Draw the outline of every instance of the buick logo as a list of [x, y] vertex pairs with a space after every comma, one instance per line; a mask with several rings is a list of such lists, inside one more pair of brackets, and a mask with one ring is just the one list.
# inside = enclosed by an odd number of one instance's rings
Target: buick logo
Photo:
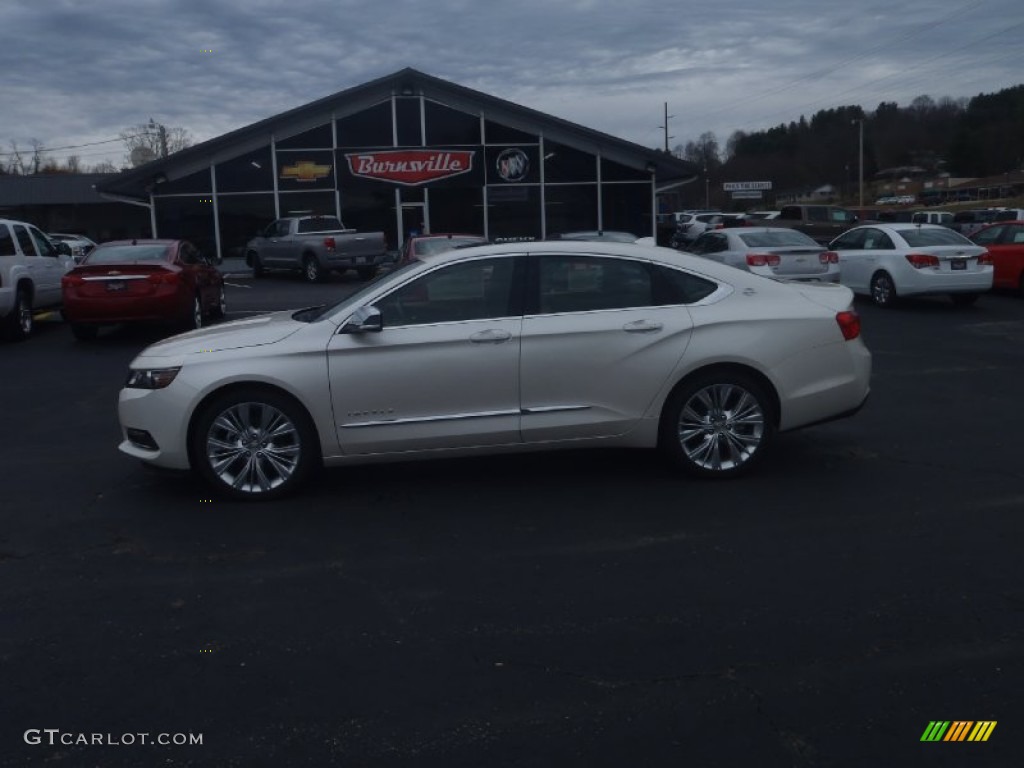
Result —
[[503, 150], [498, 156], [496, 162], [497, 173], [501, 179], [507, 182], [519, 182], [526, 178], [529, 171], [529, 159], [525, 152], [516, 148]]

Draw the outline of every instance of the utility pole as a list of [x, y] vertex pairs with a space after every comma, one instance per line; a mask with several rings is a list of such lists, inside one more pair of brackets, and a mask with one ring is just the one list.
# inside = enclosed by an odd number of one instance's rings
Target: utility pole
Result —
[[859, 206], [863, 210], [864, 204], [864, 118], [852, 120], [852, 122], [858, 123], [859, 127]]
[[673, 117], [668, 114], [668, 105], [666, 101], [664, 104], [664, 124], [657, 127], [664, 129], [664, 149], [667, 154], [669, 151], [669, 140], [675, 137], [669, 135], [669, 119]]

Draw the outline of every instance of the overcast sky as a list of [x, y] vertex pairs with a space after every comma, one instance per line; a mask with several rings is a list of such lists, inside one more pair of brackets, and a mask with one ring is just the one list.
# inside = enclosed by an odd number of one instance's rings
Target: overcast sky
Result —
[[[149, 119], [188, 129], [197, 142], [406, 67], [410, 67], [650, 147], [663, 145], [663, 104], [668, 101], [672, 147], [712, 130], [723, 146], [734, 130], [757, 131], [832, 107], [857, 103], [870, 112], [883, 100], [906, 106], [918, 95], [968, 97], [1024, 83], [1024, 2], [1017, 0], [856, 0], [844, 3], [818, 0], [692, 0], [686, 3], [643, 0], [239, 0], [0, 0], [0, 152], [9, 152], [12, 139], [25, 149], [34, 138], [53, 148], [114, 140], [122, 129]], [[48, 153], [56, 160], [74, 152], [87, 164], [124, 161], [124, 146], [114, 142]]]

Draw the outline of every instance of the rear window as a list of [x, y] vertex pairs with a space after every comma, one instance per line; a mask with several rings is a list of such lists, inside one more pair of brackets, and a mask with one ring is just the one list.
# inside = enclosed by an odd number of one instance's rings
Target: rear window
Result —
[[750, 247], [808, 246], [816, 246], [817, 244], [812, 238], [796, 230], [781, 229], [769, 232], [745, 233], [737, 235], [743, 243]]
[[942, 228], [930, 229], [922, 228], [918, 229], [899, 229], [900, 236], [912, 247], [938, 246], [951, 245], [961, 246], [966, 245], [970, 246], [974, 244], [964, 236], [948, 228]]
[[93, 250], [86, 258], [84, 263], [93, 264], [101, 264], [146, 261], [158, 261], [168, 259], [170, 248], [166, 243], [139, 245], [110, 245], [100, 246]]
[[314, 217], [302, 219], [298, 222], [298, 233], [304, 233], [319, 232], [324, 231], [339, 230], [343, 229], [341, 222], [335, 217], [328, 217]]
[[994, 221], [1011, 221], [1019, 219], [1022, 212], [1018, 210], [1010, 209], [1012, 210], [997, 211], [993, 218]]
[[14, 242], [10, 230], [6, 224], [0, 224], [0, 256], [9, 256], [16, 255], [16, 250], [14, 246]]

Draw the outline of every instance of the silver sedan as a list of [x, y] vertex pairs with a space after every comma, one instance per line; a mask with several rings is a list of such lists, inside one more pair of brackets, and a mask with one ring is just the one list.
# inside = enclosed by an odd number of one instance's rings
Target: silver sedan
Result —
[[119, 403], [123, 452], [160, 467], [196, 470], [220, 492], [239, 499], [271, 498], [289, 492], [318, 466], [442, 456], [590, 446], [661, 448], [683, 471], [702, 477], [730, 477], [748, 471], [762, 456], [775, 433], [853, 414], [867, 398], [871, 363], [849, 289], [834, 285], [784, 284], [666, 249], [630, 244], [561, 241], [497, 245], [455, 250], [413, 261], [332, 306], [249, 318], [184, 334], [149, 346], [133, 361]]
[[733, 229], [717, 230], [703, 234], [686, 250], [702, 257], [767, 277], [828, 282], [840, 282], [839, 256], [817, 243], [808, 235], [793, 229], [774, 227], [742, 227]]

